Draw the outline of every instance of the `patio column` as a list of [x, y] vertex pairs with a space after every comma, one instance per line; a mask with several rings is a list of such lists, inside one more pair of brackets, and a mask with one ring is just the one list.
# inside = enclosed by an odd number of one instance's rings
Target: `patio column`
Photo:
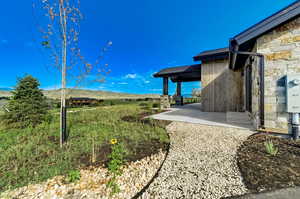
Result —
[[163, 77], [163, 95], [168, 95], [168, 77]]
[[175, 101], [176, 99], [176, 105], [181, 105], [179, 106], [183, 105], [183, 97], [181, 95], [181, 91], [182, 85], [181, 87], [182, 83], [181, 82], [177, 82], [176, 96]]
[[160, 98], [160, 105], [161, 109], [169, 109], [170, 107], [170, 101], [168, 93], [168, 77], [163, 77], [163, 94]]
[[181, 82], [177, 82], [177, 90], [176, 94], [177, 96], [181, 96]]

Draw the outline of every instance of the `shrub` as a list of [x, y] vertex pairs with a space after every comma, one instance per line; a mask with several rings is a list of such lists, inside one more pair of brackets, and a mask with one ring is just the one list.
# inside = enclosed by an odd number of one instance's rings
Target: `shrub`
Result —
[[6, 111], [3, 117], [3, 122], [8, 126], [21, 128], [31, 126], [35, 126], [43, 122], [46, 118], [47, 113], [48, 109], [48, 105], [45, 97], [40, 89], [38, 88], [40, 84], [39, 84], [38, 80], [29, 75], [28, 75], [23, 78], [18, 80], [17, 85], [12, 93], [13, 95], [7, 106], [8, 111]]
[[278, 152], [278, 148], [274, 146], [273, 142], [270, 140], [268, 142], [267, 140], [264, 144], [266, 148], [266, 152], [271, 155], [274, 156], [276, 156]]
[[160, 106], [160, 104], [158, 103], [153, 103], [152, 107], [155, 108], [159, 108]]
[[142, 102], [144, 103], [140, 103], [139, 106], [148, 106], [148, 103]]
[[77, 181], [80, 180], [81, 174], [80, 176], [80, 171], [76, 170], [71, 170], [70, 172], [69, 170], [68, 176], [67, 174], [66, 180], [68, 183], [72, 183]]

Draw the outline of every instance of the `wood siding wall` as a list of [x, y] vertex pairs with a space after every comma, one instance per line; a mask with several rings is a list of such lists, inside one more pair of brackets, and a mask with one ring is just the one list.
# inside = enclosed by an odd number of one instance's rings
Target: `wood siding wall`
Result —
[[222, 61], [207, 62], [202, 63], [202, 69], [201, 73], [202, 83], [202, 111], [209, 112], [216, 112], [237, 111], [241, 111], [243, 108], [243, 79], [240, 72], [234, 72], [228, 69], [228, 60], [220, 60]]

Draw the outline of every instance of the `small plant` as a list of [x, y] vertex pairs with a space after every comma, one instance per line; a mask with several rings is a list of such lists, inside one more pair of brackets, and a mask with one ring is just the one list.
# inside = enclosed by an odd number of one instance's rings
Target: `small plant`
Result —
[[116, 176], [114, 176], [108, 181], [107, 186], [107, 187], [111, 189], [111, 195], [113, 195], [119, 193], [121, 191], [119, 186], [116, 182]]
[[66, 178], [66, 180], [68, 183], [72, 183], [77, 181], [80, 180], [81, 174], [80, 176], [80, 171], [76, 170], [71, 170], [68, 174]]
[[274, 146], [273, 142], [270, 140], [269, 140], [264, 143], [264, 144], [266, 148], [266, 152], [271, 155], [274, 156], [276, 156], [278, 152], [278, 148]]
[[112, 151], [111, 154], [108, 156], [109, 160], [108, 165], [108, 169], [112, 176], [108, 183], [107, 182], [107, 187], [111, 188], [112, 192], [111, 191], [111, 195], [113, 195], [120, 192], [120, 190], [119, 186], [116, 182], [116, 177], [123, 174], [122, 173], [121, 166], [123, 165], [125, 161], [124, 160], [126, 153], [125, 147], [120, 143], [118, 143], [117, 139], [111, 139], [110, 144], [113, 146], [111, 147]]

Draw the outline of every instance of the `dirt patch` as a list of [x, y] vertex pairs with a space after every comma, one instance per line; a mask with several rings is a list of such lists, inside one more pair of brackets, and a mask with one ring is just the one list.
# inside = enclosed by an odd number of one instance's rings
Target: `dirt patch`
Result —
[[[166, 151], [168, 147], [168, 143], [161, 142], [160, 140], [156, 139], [152, 139], [136, 143], [135, 142], [131, 140], [122, 141], [120, 142], [126, 143], [126, 147], [129, 152], [129, 153], [126, 158], [125, 157], [126, 162], [134, 162], [142, 159], [146, 157], [151, 155], [156, 154], [161, 150]], [[95, 167], [98, 166], [104, 166], [106, 167], [109, 160], [108, 156], [111, 152], [111, 145], [107, 144], [105, 144], [98, 148], [96, 154], [96, 162], [92, 164], [91, 159], [92, 159], [91, 154], [85, 153], [80, 156], [80, 165], [84, 168], [86, 168], [91, 166]]]
[[121, 118], [123, 121], [130, 122], [143, 123], [141, 124], [148, 125], [157, 126], [163, 128], [164, 128], [171, 123], [171, 121], [157, 120], [150, 118], [145, 118], [151, 115], [161, 113], [166, 111], [160, 110], [154, 110], [150, 112], [143, 112], [137, 115], [128, 115]]
[[[256, 192], [266, 190], [271, 190], [293, 186], [300, 186], [300, 141], [295, 141], [276, 137], [265, 134], [255, 134], [247, 139], [239, 149], [237, 154], [238, 160], [238, 165], [242, 174], [245, 183], [248, 189]], [[278, 150], [277, 155], [273, 156], [267, 153], [264, 143], [270, 139]]]
[[152, 139], [140, 143], [136, 146], [133, 145], [135, 144], [130, 141], [127, 141], [128, 145], [128, 149], [133, 152], [125, 159], [129, 162], [134, 162], [138, 160], [140, 160], [148, 156], [150, 156], [159, 152], [160, 149], [164, 151], [166, 151], [168, 147], [168, 143], [164, 143], [157, 139]]

